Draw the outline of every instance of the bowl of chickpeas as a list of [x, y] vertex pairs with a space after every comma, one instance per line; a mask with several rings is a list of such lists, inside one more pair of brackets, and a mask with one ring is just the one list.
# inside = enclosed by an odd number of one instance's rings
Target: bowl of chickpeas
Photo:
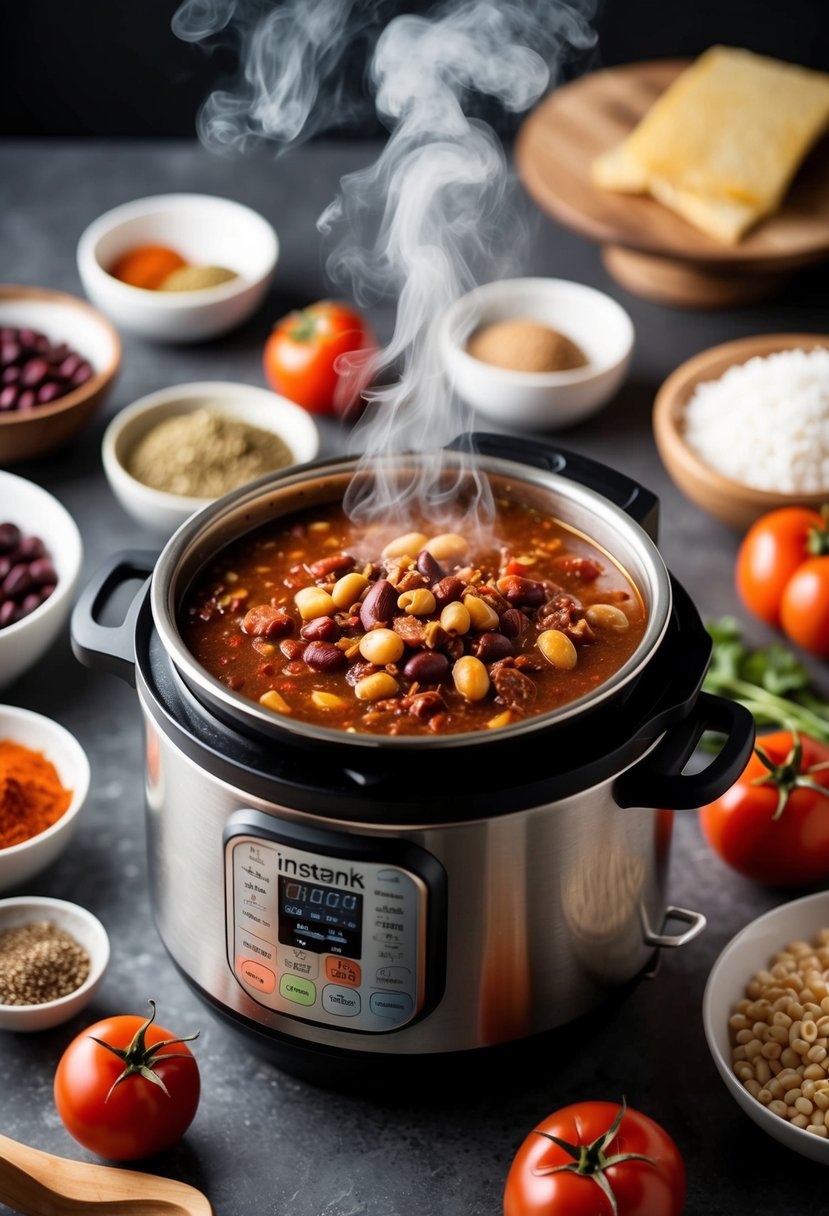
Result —
[[781, 905], [751, 922], [726, 945], [710, 972], [703, 999], [703, 1022], [707, 1042], [716, 1066], [729, 1092], [753, 1121], [782, 1144], [815, 1161], [829, 1165], [829, 891], [824, 891]]

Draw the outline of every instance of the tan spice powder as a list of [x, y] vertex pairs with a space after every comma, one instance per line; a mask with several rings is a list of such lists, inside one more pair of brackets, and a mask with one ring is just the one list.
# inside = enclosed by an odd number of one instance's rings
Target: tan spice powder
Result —
[[126, 463], [128, 472], [145, 485], [171, 494], [203, 498], [219, 497], [271, 471], [288, 466], [295, 461], [293, 453], [278, 435], [206, 408], [165, 419], [150, 430], [136, 445]]

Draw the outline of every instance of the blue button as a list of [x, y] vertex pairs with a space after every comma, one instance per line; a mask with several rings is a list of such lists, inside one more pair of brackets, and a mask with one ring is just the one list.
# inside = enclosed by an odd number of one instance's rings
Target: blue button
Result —
[[345, 1017], [352, 1017], [358, 1015], [361, 1010], [361, 1001], [359, 993], [352, 988], [347, 988], [339, 985], [327, 984], [322, 991], [322, 1006], [328, 1012], [335, 1015]]
[[404, 993], [388, 992], [373, 992], [370, 998], [370, 1011], [377, 1016], [396, 1021], [402, 1020], [410, 1015], [413, 1009], [413, 1002], [410, 996]]

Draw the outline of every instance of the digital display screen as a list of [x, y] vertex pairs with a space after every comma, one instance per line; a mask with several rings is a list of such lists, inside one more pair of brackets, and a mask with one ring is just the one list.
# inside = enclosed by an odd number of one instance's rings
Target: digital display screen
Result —
[[318, 953], [328, 952], [356, 959], [361, 958], [362, 914], [363, 895], [281, 876], [278, 881], [279, 901], [278, 911], [279, 927], [279, 942]]

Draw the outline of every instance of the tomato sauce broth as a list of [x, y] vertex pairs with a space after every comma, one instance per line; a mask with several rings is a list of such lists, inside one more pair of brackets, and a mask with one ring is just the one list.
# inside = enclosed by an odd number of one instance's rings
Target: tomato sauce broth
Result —
[[497, 541], [472, 543], [462, 532], [439, 533], [423, 523], [366, 557], [367, 532], [356, 527], [338, 505], [314, 508], [260, 528], [226, 548], [189, 591], [179, 622], [184, 643], [203, 667], [232, 690], [279, 715], [346, 731], [387, 735], [438, 735], [499, 728], [552, 711], [593, 691], [626, 664], [644, 635], [647, 613], [635, 585], [616, 562], [586, 538], [533, 508], [499, 499], [496, 521]]

